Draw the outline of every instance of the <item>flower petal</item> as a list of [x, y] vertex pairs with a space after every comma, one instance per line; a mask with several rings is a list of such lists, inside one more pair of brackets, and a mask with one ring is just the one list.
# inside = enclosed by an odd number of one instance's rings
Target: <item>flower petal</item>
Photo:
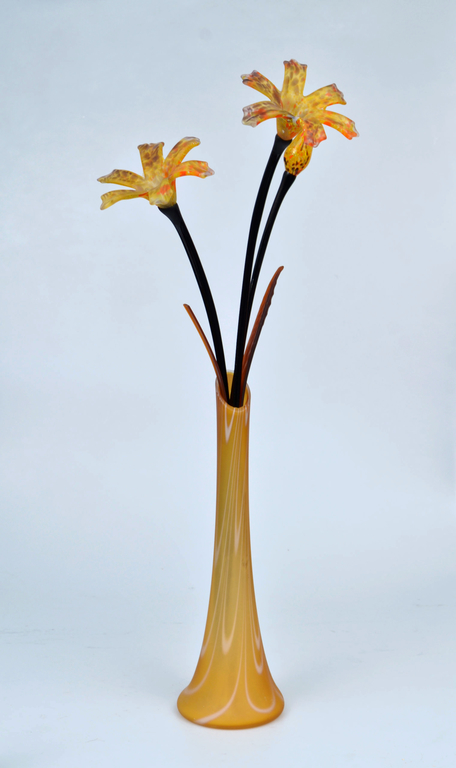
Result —
[[175, 204], [177, 199], [176, 196], [176, 184], [174, 178], [165, 178], [160, 186], [160, 187], [148, 193], [149, 204], [161, 207], [169, 207]]
[[138, 192], [134, 191], [122, 190], [116, 190], [103, 194], [101, 197], [102, 202], [101, 207], [101, 211], [111, 206], [117, 202], [123, 200], [135, 198], [140, 196]]
[[144, 183], [144, 178], [137, 174], [129, 171], [115, 169], [109, 174], [98, 179], [97, 180], [102, 183], [111, 183], [121, 185], [135, 189], [140, 185]]
[[203, 178], [213, 175], [214, 171], [209, 167], [207, 162], [201, 161], [191, 160], [179, 164], [175, 171], [172, 174], [172, 178], [177, 179], [175, 178], [191, 175]]
[[163, 150], [164, 142], [159, 143], [143, 144], [138, 146], [138, 151], [139, 149], [145, 179], [150, 180], [163, 173]]
[[268, 101], [258, 102], [243, 108], [244, 117], [243, 118], [242, 123], [253, 127], [270, 118], [283, 117], [294, 119], [293, 116], [280, 107]]
[[359, 136], [359, 135], [356, 129], [354, 121], [341, 114], [329, 111], [323, 111], [318, 114], [318, 118], [322, 123], [335, 129], [342, 133], [346, 138], [351, 139]]
[[343, 93], [338, 89], [335, 83], [319, 89], [304, 97], [304, 100], [310, 109], [324, 109], [328, 106], [336, 104], [346, 104]]
[[272, 82], [257, 71], [254, 70], [250, 75], [240, 75], [244, 84], [258, 91], [271, 100], [275, 104], [281, 106], [281, 100], [280, 93], [276, 87]]
[[306, 137], [304, 133], [300, 133], [291, 143], [287, 148], [284, 155], [285, 167], [288, 172], [293, 175], [296, 176], [306, 168], [310, 161], [313, 149], [313, 147], [305, 141]]
[[[303, 137], [303, 141], [311, 146], [316, 147], [327, 138], [326, 133], [320, 121], [320, 117], [316, 118], [313, 117], [302, 120], [303, 119], [297, 119], [298, 131], [298, 135]], [[326, 114], [324, 111], [319, 114]]]
[[185, 137], [178, 142], [170, 151], [165, 161], [165, 173], [169, 175], [173, 174], [175, 168], [184, 158], [191, 149], [197, 146], [201, 143], [199, 139], [195, 137]]
[[306, 79], [307, 65], [299, 64], [296, 60], [292, 59], [289, 61], [284, 61], [285, 72], [281, 96], [282, 94], [282, 100], [285, 98], [292, 100], [302, 97]]

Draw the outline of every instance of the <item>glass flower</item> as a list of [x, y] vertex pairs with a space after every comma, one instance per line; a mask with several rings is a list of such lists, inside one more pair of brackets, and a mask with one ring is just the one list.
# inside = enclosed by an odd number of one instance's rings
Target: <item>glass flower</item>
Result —
[[191, 175], [203, 178], [213, 175], [214, 171], [210, 168], [206, 162], [194, 160], [182, 162], [189, 151], [200, 144], [200, 139], [193, 137], [185, 137], [176, 144], [164, 160], [163, 155], [163, 142], [152, 144], [143, 144], [137, 147], [140, 153], [144, 176], [125, 170], [114, 170], [109, 174], [98, 179], [102, 183], [111, 183], [128, 187], [132, 190], [117, 190], [106, 193], [101, 196], [102, 201], [101, 210], [106, 209], [118, 201], [139, 197], [147, 199], [151, 205], [156, 205], [163, 208], [173, 206], [176, 202], [176, 179], [183, 176]]
[[284, 62], [285, 74], [281, 92], [265, 77], [255, 70], [249, 75], [241, 75], [243, 82], [266, 96], [270, 100], [255, 103], [244, 108], [243, 124], [254, 127], [268, 119], [277, 118], [277, 133], [282, 139], [293, 142], [286, 149], [284, 158], [287, 171], [297, 176], [310, 162], [312, 149], [327, 138], [323, 125], [327, 125], [341, 132], [346, 138], [351, 139], [358, 135], [354, 122], [345, 116], [335, 112], [327, 111], [327, 107], [336, 104], [346, 104], [343, 94], [334, 84], [321, 88], [306, 96], [303, 95], [306, 78], [307, 66], [292, 60]]

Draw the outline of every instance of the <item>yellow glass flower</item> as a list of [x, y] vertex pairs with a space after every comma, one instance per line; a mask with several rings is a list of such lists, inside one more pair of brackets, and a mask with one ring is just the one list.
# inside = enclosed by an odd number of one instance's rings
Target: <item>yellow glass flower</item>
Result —
[[102, 195], [102, 210], [121, 200], [142, 197], [148, 200], [151, 205], [156, 205], [163, 208], [173, 206], [176, 202], [176, 179], [183, 176], [191, 175], [203, 178], [213, 175], [214, 171], [210, 168], [206, 162], [193, 160], [182, 162], [189, 151], [200, 144], [200, 139], [193, 137], [185, 137], [176, 144], [164, 160], [162, 150], [164, 143], [138, 145], [144, 174], [144, 177], [130, 171], [114, 170], [109, 174], [98, 179], [102, 183], [112, 183], [129, 187], [133, 191], [125, 190], [112, 191]]
[[307, 66], [292, 60], [284, 62], [285, 74], [281, 92], [265, 77], [255, 70], [249, 75], [241, 75], [243, 83], [253, 88], [268, 97], [269, 101], [258, 102], [244, 108], [243, 124], [254, 127], [268, 119], [277, 118], [277, 133], [282, 139], [293, 142], [287, 147], [284, 155], [286, 170], [294, 175], [300, 173], [310, 161], [313, 148], [327, 138], [323, 125], [327, 125], [341, 132], [346, 138], [351, 139], [358, 135], [354, 122], [345, 116], [335, 112], [327, 111], [327, 107], [336, 104], [346, 104], [344, 97], [335, 84], [321, 88], [307, 96], [303, 95], [306, 77]]

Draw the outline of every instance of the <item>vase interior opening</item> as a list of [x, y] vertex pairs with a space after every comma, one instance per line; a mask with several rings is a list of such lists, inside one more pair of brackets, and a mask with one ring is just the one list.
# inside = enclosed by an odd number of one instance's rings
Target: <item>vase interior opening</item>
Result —
[[[216, 379], [216, 391], [217, 397], [225, 403], [227, 407], [233, 408], [233, 410], [240, 410], [244, 408], [248, 405], [250, 398], [250, 390], [247, 384], [246, 386], [244, 396], [243, 405], [240, 407], [235, 407], [230, 405], [221, 394], [219, 385]], [[227, 375], [229, 392], [231, 394], [232, 383], [234, 372], [232, 371], [227, 371]]]

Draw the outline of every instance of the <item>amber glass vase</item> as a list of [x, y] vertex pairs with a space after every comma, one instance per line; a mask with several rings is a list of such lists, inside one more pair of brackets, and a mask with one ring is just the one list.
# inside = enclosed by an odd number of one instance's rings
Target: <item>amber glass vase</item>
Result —
[[192, 681], [179, 696], [177, 706], [183, 716], [194, 723], [214, 728], [237, 729], [253, 727], [268, 723], [279, 716], [284, 706], [284, 700], [271, 675], [264, 652], [257, 613], [252, 570], [250, 541], [248, 469], [250, 405], [250, 391], [247, 386], [243, 408], [232, 408], [221, 396], [216, 383], [217, 425], [217, 477], [216, 522], [212, 579], [207, 621], [201, 652]]

